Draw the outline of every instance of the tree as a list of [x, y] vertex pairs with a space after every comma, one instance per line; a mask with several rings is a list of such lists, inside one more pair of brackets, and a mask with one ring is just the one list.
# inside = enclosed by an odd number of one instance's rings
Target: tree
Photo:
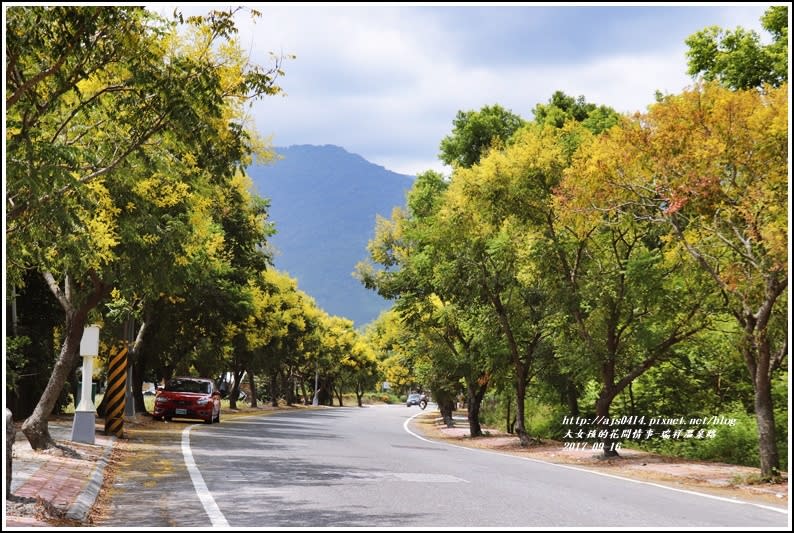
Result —
[[[495, 327], [501, 328], [510, 356], [516, 388], [517, 415], [516, 430], [524, 444], [528, 441], [524, 424], [524, 400], [529, 379], [554, 356], [568, 359], [567, 366], [585, 368], [600, 380], [601, 392], [595, 406], [597, 415], [606, 421], [612, 400], [637, 377], [672, 353], [671, 348], [699, 331], [705, 311], [703, 298], [683, 298], [693, 292], [691, 284], [669, 281], [670, 271], [678, 268], [676, 261], [662, 261], [657, 230], [652, 224], [637, 225], [629, 215], [619, 219], [590, 204], [599, 198], [590, 193], [579, 169], [570, 168], [576, 153], [594, 137], [583, 125], [568, 121], [562, 128], [533, 124], [517, 132], [508, 148], [491, 152], [471, 169], [456, 169], [443, 212], [449, 217], [447, 227], [466, 236], [449, 239], [460, 243], [453, 253], [462, 263], [454, 278], [467, 280], [482, 303], [491, 307]], [[578, 336], [582, 342], [571, 342]]]
[[478, 162], [485, 152], [496, 144], [504, 144], [526, 122], [520, 117], [496, 104], [491, 106], [485, 106], [479, 111], [458, 111], [453, 123], [453, 131], [441, 141], [439, 159], [447, 165], [469, 168]]
[[354, 391], [356, 395], [358, 407], [363, 407], [362, 399], [365, 392], [373, 390], [376, 386], [380, 377], [376, 358], [371, 346], [366, 342], [364, 338], [358, 338], [351, 353], [351, 358], [353, 362], [353, 375]]
[[[400, 342], [412, 366], [420, 360], [431, 363], [431, 371], [425, 372], [423, 385], [432, 387], [434, 396], [455, 397], [461, 379], [465, 379], [470, 396], [468, 404], [471, 437], [482, 436], [479, 420], [479, 406], [489, 382], [491, 361], [484, 360], [478, 343], [482, 337], [465, 328], [464, 321], [477, 303], [458, 297], [452, 305], [452, 293], [456, 283], [448, 276], [453, 275], [455, 258], [442, 231], [438, 216], [446, 197], [447, 183], [439, 173], [428, 171], [418, 176], [408, 196], [408, 211], [395, 210], [390, 221], [378, 219], [375, 238], [368, 245], [373, 261], [386, 268], [376, 272], [368, 265], [359, 265], [358, 273], [366, 286], [376, 289], [384, 297], [396, 299], [395, 309], [402, 321], [401, 327], [410, 333]], [[425, 349], [417, 349], [416, 342], [421, 342]], [[449, 401], [442, 406], [447, 411]], [[451, 423], [451, 409], [447, 418]]]
[[710, 26], [688, 37], [685, 41], [688, 47], [688, 74], [693, 76], [702, 75], [706, 81], [718, 81], [727, 87], [734, 89], [760, 88], [767, 84], [777, 87], [788, 81], [788, 6], [771, 6], [761, 18], [763, 28], [772, 34], [773, 43], [766, 45], [761, 44], [759, 35], [754, 31], [749, 31], [739, 27], [734, 30], [724, 30], [717, 26]]
[[[230, 179], [252, 147], [241, 123], [236, 122], [233, 109], [245, 99], [278, 92], [274, 81], [280, 70], [265, 72], [242, 61], [233, 65], [216, 63], [213, 54], [178, 47], [174, 27], [139, 8], [16, 8], [9, 11], [7, 50], [9, 77], [7, 161], [9, 223], [6, 229], [12, 281], [19, 282], [21, 271], [32, 266], [40, 271], [65, 312], [64, 341], [49, 382], [36, 409], [22, 427], [35, 449], [52, 444], [45, 422], [67, 376], [76, 363], [79, 341], [88, 315], [133, 268], [142, 257], [133, 255], [147, 244], [149, 251], [162, 249], [174, 264], [177, 248], [163, 247], [160, 237], [178, 228], [184, 219], [172, 225], [172, 207], [183, 214], [196, 195], [188, 195], [190, 178]], [[191, 19], [207, 46], [234, 33], [233, 12], [213, 12], [210, 16]]]
[[398, 312], [393, 308], [381, 313], [376, 320], [369, 324], [365, 330], [364, 337], [374, 353], [378, 363], [378, 372], [393, 390], [404, 390], [417, 383], [417, 379], [413, 372], [413, 355], [409, 349], [411, 333], [408, 332]]
[[[708, 82], [652, 106], [647, 114], [636, 117], [601, 143], [603, 156], [589, 166], [601, 175], [603, 183], [613, 183], [612, 210], [628, 205], [642, 216], [666, 228], [670, 238], [706, 274], [720, 300], [720, 307], [733, 316], [743, 335], [738, 348], [745, 363], [754, 391], [754, 405], [759, 431], [759, 446], [762, 476], [776, 477], [779, 466], [771, 385], [776, 371], [781, 368], [789, 351], [784, 316], [788, 285], [787, 204], [788, 166], [788, 84], [763, 90], [732, 91]], [[594, 196], [604, 198], [604, 189], [592, 191]]]
[[261, 273], [259, 279], [250, 283], [255, 295], [254, 301], [255, 307], [245, 328], [246, 344], [250, 356], [247, 368], [252, 372], [264, 371], [270, 379], [270, 395], [272, 404], [276, 407], [281, 392], [289, 405], [294, 402], [293, 387], [288, 383], [298, 374], [306, 374], [299, 370], [308, 364], [312, 351], [316, 351], [312, 337], [318, 334], [322, 315], [312, 299], [297, 288], [297, 281], [285, 273], [271, 269]]
[[547, 125], [562, 129], [565, 123], [572, 120], [583, 124], [587, 129], [596, 134], [606, 130], [618, 123], [620, 116], [614, 109], [604, 105], [598, 106], [593, 103], [587, 103], [583, 95], [575, 99], [561, 91], [555, 91], [547, 104], [537, 104], [533, 110], [535, 123], [541, 125]]
[[318, 361], [321, 372], [325, 378], [325, 384], [329, 393], [329, 406], [333, 401], [332, 395], [336, 394], [339, 406], [343, 406], [343, 400], [342, 395], [346, 388], [347, 381], [351, 378], [351, 369], [356, 365], [351, 356], [358, 337], [354, 329], [352, 321], [342, 317], [325, 315], [322, 320], [323, 324], [320, 333], [320, 342], [318, 348]]
[[[585, 368], [597, 377], [600, 389], [595, 405], [596, 420], [609, 421], [611, 405], [616, 397], [650, 369], [673, 357], [678, 346], [694, 337], [708, 325], [712, 309], [702, 279], [687, 273], [688, 262], [678, 254], [669, 253], [660, 238], [662, 230], [652, 222], [636, 220], [631, 213], [608, 213], [591, 192], [586, 168], [592, 168], [586, 147], [568, 170], [559, 188], [557, 219], [549, 244], [557, 258], [546, 275], [553, 277], [557, 271], [564, 325], [556, 340], [560, 353], [578, 354], [573, 363]], [[617, 455], [610, 439], [605, 439], [604, 455]], [[606, 422], [604, 429], [613, 430]], [[590, 179], [600, 179], [598, 173]]]

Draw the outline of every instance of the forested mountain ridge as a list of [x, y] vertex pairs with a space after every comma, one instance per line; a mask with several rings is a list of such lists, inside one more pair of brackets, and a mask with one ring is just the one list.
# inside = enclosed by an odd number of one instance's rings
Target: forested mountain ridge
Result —
[[270, 241], [275, 250], [275, 266], [298, 279], [300, 288], [315, 298], [319, 306], [331, 314], [349, 317], [359, 326], [371, 321], [390, 305], [373, 291], [366, 289], [351, 275], [356, 263], [367, 257], [366, 244], [373, 237], [376, 214], [389, 218], [394, 207], [404, 205], [406, 192], [412, 184], [412, 177], [392, 172], [338, 146], [295, 145], [276, 149], [281, 158], [270, 165], [251, 166], [248, 170], [258, 194], [270, 200], [270, 217], [278, 231]]

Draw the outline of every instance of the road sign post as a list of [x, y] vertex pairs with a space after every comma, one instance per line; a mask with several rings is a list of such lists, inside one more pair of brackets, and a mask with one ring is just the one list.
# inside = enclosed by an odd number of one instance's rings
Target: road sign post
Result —
[[91, 444], [95, 444], [95, 432], [96, 414], [91, 395], [92, 389], [93, 361], [98, 354], [100, 328], [96, 326], [86, 326], [80, 344], [80, 354], [83, 358], [81, 398], [75, 412], [71, 437], [72, 441]]

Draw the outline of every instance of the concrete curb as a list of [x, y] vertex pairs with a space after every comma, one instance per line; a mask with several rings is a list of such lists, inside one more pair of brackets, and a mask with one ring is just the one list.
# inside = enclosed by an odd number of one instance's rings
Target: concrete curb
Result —
[[113, 449], [115, 445], [116, 437], [111, 435], [110, 439], [111, 443], [105, 450], [102, 456], [97, 462], [95, 469], [85, 488], [72, 504], [66, 514], [67, 518], [83, 522], [85, 521], [100, 492], [104, 478], [104, 470], [108, 463]]

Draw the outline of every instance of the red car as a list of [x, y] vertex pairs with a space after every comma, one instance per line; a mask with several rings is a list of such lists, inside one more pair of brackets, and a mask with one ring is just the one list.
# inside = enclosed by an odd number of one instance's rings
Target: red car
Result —
[[204, 378], [178, 377], [170, 380], [164, 388], [157, 388], [153, 416], [155, 420], [178, 418], [200, 419], [209, 424], [220, 421], [220, 393], [216, 388], [213, 380]]

